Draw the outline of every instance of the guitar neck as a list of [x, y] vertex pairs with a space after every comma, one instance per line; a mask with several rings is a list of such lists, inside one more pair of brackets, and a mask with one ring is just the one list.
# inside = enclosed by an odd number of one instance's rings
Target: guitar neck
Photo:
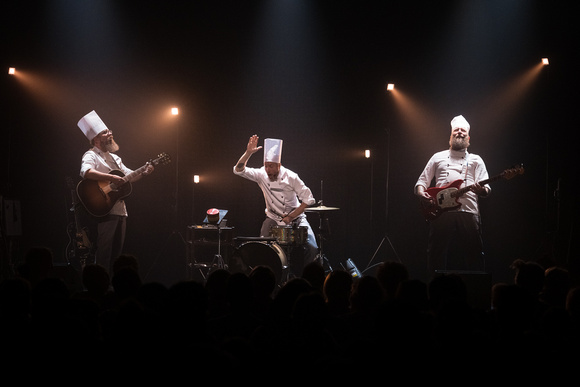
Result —
[[143, 174], [147, 167], [148, 163], [146, 163], [146, 164], [137, 169], [132, 172], [128, 174], [124, 177], [127, 182], [132, 182], [136, 180], [137, 178]]
[[[497, 175], [492, 177], [485, 180], [479, 181], [478, 183], [483, 186], [484, 185], [502, 178], [507, 180], [512, 178], [514, 176], [519, 174], [523, 174], [524, 172], [523, 164], [520, 164], [519, 166], [504, 170], [503, 172]], [[464, 194], [473, 188], [475, 184], [456, 190], [451, 196], [457, 198]]]
[[[459, 189], [453, 193], [452, 192], [452, 197], [459, 197], [463, 195], [469, 191], [473, 188], [475, 184], [473, 184], [460, 189]], [[483, 180], [478, 183], [483, 186], [484, 185], [495, 181], [501, 178], [502, 178], [502, 174]]]
[[128, 174], [124, 176], [124, 177], [127, 182], [131, 182], [136, 181], [138, 177], [142, 176], [146, 169], [150, 165], [156, 166], [160, 163], [166, 163], [170, 162], [170, 158], [168, 154], [162, 152], [158, 158], [151, 160], [139, 168]]

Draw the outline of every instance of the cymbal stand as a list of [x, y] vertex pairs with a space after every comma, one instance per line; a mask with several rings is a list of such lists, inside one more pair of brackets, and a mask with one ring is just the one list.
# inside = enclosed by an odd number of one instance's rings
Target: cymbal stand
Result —
[[[319, 230], [318, 239], [319, 250], [317, 255], [314, 261], [320, 262], [324, 266], [325, 263], [328, 268], [328, 272], [332, 272], [333, 270], [331, 266], [329, 261], [323, 252], [323, 243], [324, 237], [322, 233], [323, 227], [323, 223], [325, 220], [328, 225], [328, 220], [322, 212], [319, 212]], [[320, 199], [317, 204], [321, 207], [323, 206], [323, 179], [320, 182]]]
[[[318, 242], [319, 250], [315, 260], [319, 262], [324, 266], [325, 263], [328, 268], [328, 272], [332, 272], [333, 270], [328, 260], [323, 251], [323, 243], [324, 239], [323, 232], [323, 224], [325, 220], [328, 224], [328, 219], [323, 212], [319, 212], [319, 225]], [[319, 202], [322, 203], [322, 201]]]

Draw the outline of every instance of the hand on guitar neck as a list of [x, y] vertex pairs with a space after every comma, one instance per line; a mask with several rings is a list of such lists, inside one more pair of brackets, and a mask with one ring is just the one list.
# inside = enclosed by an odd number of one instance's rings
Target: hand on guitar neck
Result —
[[420, 197], [420, 201], [423, 214], [428, 221], [436, 218], [442, 213], [449, 210], [458, 209], [461, 205], [458, 199], [470, 190], [481, 196], [485, 196], [489, 193], [484, 186], [489, 183], [501, 179], [508, 180], [517, 175], [524, 173], [523, 164], [518, 165], [520, 166], [505, 170], [500, 174], [474, 184], [460, 188], [464, 181], [459, 179], [446, 186], [440, 187], [432, 187], [427, 189], [418, 185], [416, 194]]

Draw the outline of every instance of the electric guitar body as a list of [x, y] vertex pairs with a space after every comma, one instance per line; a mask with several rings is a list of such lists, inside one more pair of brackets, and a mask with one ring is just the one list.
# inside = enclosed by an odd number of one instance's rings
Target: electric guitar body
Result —
[[[458, 179], [446, 186], [440, 187], [432, 187], [427, 189], [426, 193], [430, 196], [431, 200], [420, 200], [422, 212], [427, 221], [435, 219], [444, 212], [459, 208], [461, 205], [458, 199], [469, 191], [473, 189], [474, 185], [471, 185], [461, 188], [464, 180]], [[515, 176], [524, 173], [523, 163], [521, 165], [505, 170], [500, 174], [479, 182], [482, 186], [491, 182], [501, 179], [509, 180]]]
[[431, 197], [431, 202], [426, 202], [422, 201], [423, 205], [423, 210], [424, 216], [428, 219], [433, 219], [439, 216], [442, 212], [459, 208], [461, 205], [458, 201], [458, 197], [454, 196], [460, 188], [464, 180], [459, 179], [444, 187], [432, 187], [426, 190], [427, 194]]

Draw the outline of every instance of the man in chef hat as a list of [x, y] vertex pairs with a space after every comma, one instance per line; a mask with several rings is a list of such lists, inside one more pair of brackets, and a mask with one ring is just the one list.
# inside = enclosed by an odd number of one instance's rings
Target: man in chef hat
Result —
[[[79, 119], [78, 126], [89, 141], [91, 146], [82, 156], [80, 175], [82, 179], [77, 188], [79, 198], [90, 214], [94, 216], [97, 223], [97, 230], [95, 258], [97, 263], [105, 267], [112, 276], [112, 266], [114, 259], [122, 253], [125, 238], [127, 211], [124, 199], [130, 192], [126, 177], [134, 171], [123, 164], [121, 157], [115, 154], [120, 148], [114, 139], [113, 133], [105, 124], [94, 110]], [[136, 181], [144, 175], [150, 174], [155, 168], [149, 162], [145, 167], [132, 175], [131, 181]], [[124, 189], [128, 189], [127, 194], [123, 196]], [[102, 193], [107, 193], [106, 198]]]
[[[233, 173], [252, 181], [256, 182], [262, 191], [266, 206], [265, 211], [266, 217], [261, 227], [260, 236], [265, 237], [270, 237], [272, 228], [288, 226], [307, 228], [307, 239], [303, 265], [315, 261], [322, 264], [317, 256], [318, 248], [315, 236], [303, 210], [316, 203], [311, 191], [300, 178], [298, 174], [282, 166], [281, 160], [283, 140], [270, 138], [264, 139], [264, 154], [263, 165], [259, 168], [252, 168], [245, 166], [251, 156], [263, 147], [258, 145], [259, 136], [253, 134], [249, 140], [245, 151], [233, 169]], [[296, 265], [295, 272], [302, 265]]]
[[[431, 276], [439, 271], [450, 270], [484, 271], [485, 265], [481, 232], [479, 204], [479, 198], [487, 197], [492, 190], [488, 183], [482, 185], [478, 183], [489, 178], [485, 163], [479, 155], [469, 153], [467, 149], [470, 145], [470, 125], [463, 115], [457, 115], [451, 121], [451, 132], [449, 140], [449, 149], [435, 153], [429, 160], [415, 185], [415, 194], [419, 196], [425, 208], [436, 209], [433, 213], [439, 214], [433, 219], [429, 219], [429, 234], [427, 250], [428, 269]], [[471, 185], [471, 189], [458, 197], [453, 199], [448, 207], [441, 207], [441, 196], [432, 197], [432, 193], [439, 194], [462, 188]], [[428, 193], [428, 188], [434, 178], [436, 190]], [[460, 187], [449, 185], [461, 183]], [[455, 252], [454, 256], [449, 252]]]

